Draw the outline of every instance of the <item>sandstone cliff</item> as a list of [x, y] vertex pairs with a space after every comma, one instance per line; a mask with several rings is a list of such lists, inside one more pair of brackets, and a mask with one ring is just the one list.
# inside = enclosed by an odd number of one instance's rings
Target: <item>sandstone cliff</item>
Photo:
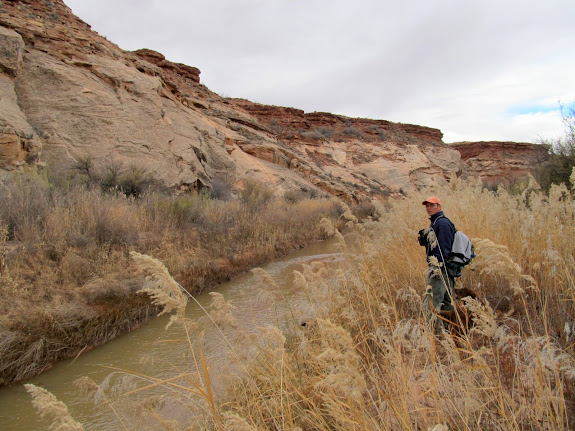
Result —
[[541, 163], [548, 159], [548, 152], [546, 146], [527, 143], [505, 142], [464, 142], [450, 144], [461, 153], [461, 159], [465, 162], [463, 172], [463, 176], [472, 176], [481, 178], [484, 183], [492, 185], [501, 184], [507, 185], [515, 179], [531, 172]]
[[[436, 129], [386, 121], [350, 118], [324, 113], [305, 113], [299, 109], [259, 105], [245, 100], [221, 98], [200, 83], [200, 72], [197, 68], [171, 62], [161, 54], [147, 49], [128, 53], [92, 31], [89, 25], [77, 18], [61, 0], [0, 0], [0, 176], [27, 166], [48, 166], [52, 169], [64, 170], [89, 158], [97, 169], [112, 165], [125, 168], [136, 167], [150, 173], [167, 186], [177, 190], [210, 188], [216, 180], [241, 186], [243, 178], [253, 177], [273, 185], [278, 194], [290, 189], [335, 195], [352, 202], [385, 197], [435, 183], [441, 183], [465, 171], [458, 149], [442, 143], [442, 133]], [[473, 175], [474, 168], [466, 168]]]

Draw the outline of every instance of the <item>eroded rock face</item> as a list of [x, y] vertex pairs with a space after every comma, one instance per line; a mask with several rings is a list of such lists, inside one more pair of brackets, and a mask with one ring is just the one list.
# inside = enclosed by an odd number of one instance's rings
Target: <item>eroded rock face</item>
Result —
[[548, 159], [548, 152], [546, 147], [542, 145], [527, 143], [503, 142], [466, 142], [450, 144], [461, 153], [461, 157], [465, 162], [464, 175], [469, 176], [479, 177], [487, 184], [494, 185], [499, 183], [506, 185], [514, 179], [532, 172], [534, 168]]
[[[230, 99], [230, 103], [254, 116], [262, 127], [273, 132], [280, 143], [272, 148], [257, 142], [247, 142], [240, 145], [243, 150], [259, 158], [289, 167], [327, 190], [326, 182], [349, 186], [339, 190], [331, 184], [329, 192], [348, 200], [388, 196], [399, 191], [407, 191], [435, 183], [441, 184], [461, 171], [460, 155], [442, 142], [442, 133], [436, 129], [381, 120], [350, 118], [327, 113], [306, 113], [299, 109], [256, 104], [243, 99]], [[348, 197], [349, 188], [354, 191]]]
[[[200, 69], [167, 60], [161, 53], [146, 49], [128, 53], [92, 31], [89, 25], [77, 18], [61, 0], [3, 1], [0, 6], [0, 177], [25, 166], [50, 166], [63, 171], [89, 158], [96, 170], [112, 166], [143, 169], [176, 191], [210, 188], [216, 180], [241, 185], [244, 178], [258, 179], [273, 187], [277, 194], [293, 189], [336, 195], [349, 202], [386, 197], [436, 183], [442, 183], [463, 172], [480, 172], [465, 167], [457, 148], [442, 143], [442, 134], [438, 129], [379, 120], [349, 118], [326, 113], [308, 113], [294, 108], [267, 106], [240, 99], [224, 99], [200, 84]], [[504, 177], [506, 173], [502, 171], [494, 177]]]
[[233, 169], [233, 165], [223, 146], [223, 139], [209, 119], [193, 110], [182, 109], [179, 101], [163, 96], [163, 85], [159, 77], [144, 74], [116, 59], [92, 55], [84, 59], [82, 67], [73, 67], [60, 61], [45, 53], [33, 51], [25, 55], [24, 67], [16, 84], [19, 104], [26, 113], [26, 118], [43, 140], [43, 159], [52, 164], [71, 164], [87, 156], [101, 164], [135, 165], [151, 172], [170, 187], [207, 185], [217, 170]]
[[17, 75], [21, 67], [23, 57], [24, 43], [21, 36], [15, 31], [2, 27], [0, 27], [0, 70], [10, 75], [15, 76]]
[[28, 122], [27, 118], [20, 108], [14, 86], [14, 81], [7, 76], [0, 74], [0, 170], [11, 171], [27, 164], [36, 164], [41, 151], [41, 143], [38, 136]]

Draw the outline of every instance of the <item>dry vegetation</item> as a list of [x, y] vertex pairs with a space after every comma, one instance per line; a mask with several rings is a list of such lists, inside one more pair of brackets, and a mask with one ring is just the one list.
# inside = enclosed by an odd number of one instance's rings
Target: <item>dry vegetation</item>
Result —
[[270, 188], [258, 183], [251, 182], [236, 200], [216, 200], [204, 194], [174, 197], [158, 193], [138, 193], [136, 198], [122, 188], [120, 192], [104, 187], [84, 186], [56, 187], [43, 178], [24, 177], [12, 183], [1, 185], [2, 202], [0, 212], [0, 385], [24, 379], [37, 374], [56, 360], [76, 355], [83, 350], [110, 340], [157, 314], [158, 310], [145, 295], [136, 294], [144, 280], [128, 255], [131, 250], [161, 258], [177, 281], [195, 294], [281, 254], [326, 237], [318, 223], [324, 216], [337, 223], [342, 212], [341, 204], [329, 199], [300, 199], [291, 202], [272, 198]]
[[[573, 335], [575, 311], [575, 199], [565, 186], [553, 186], [547, 196], [539, 193], [533, 183], [519, 195], [488, 191], [476, 183], [456, 183], [447, 189], [431, 191], [442, 198], [447, 215], [474, 240], [478, 256], [455, 286], [475, 290], [479, 299], [460, 299], [458, 306], [473, 314], [474, 324], [467, 332], [433, 334], [425, 311], [424, 254], [416, 240], [416, 232], [428, 222], [421, 206], [424, 194], [393, 204], [392, 209], [381, 209], [381, 221], [359, 225], [345, 238], [336, 232], [347, 258], [335, 268], [317, 262], [296, 273], [293, 289], [306, 299], [289, 303], [292, 318], [281, 328], [261, 328], [258, 333], [242, 334], [227, 340], [230, 351], [229, 369], [222, 390], [215, 392], [199, 340], [188, 338], [193, 355], [189, 368], [167, 380], [132, 375], [130, 394], [108, 399], [109, 387], [84, 380], [82, 385], [112, 406], [126, 405], [126, 400], [138, 396], [138, 415], [118, 410], [119, 429], [141, 429], [141, 420], [158, 423], [158, 429], [300, 430], [569, 430], [575, 422], [575, 371]], [[158, 301], [161, 295], [153, 290], [166, 287], [167, 303], [185, 329], [190, 324], [175, 303], [174, 287], [160, 261], [134, 255], [148, 276], [146, 288]], [[223, 329], [233, 320], [233, 308], [216, 294], [215, 309], [210, 312], [211, 320]], [[162, 388], [162, 395], [144, 402], [146, 392], [153, 388]], [[174, 420], [176, 411], [192, 411], [186, 420]], [[259, 269], [263, 287], [274, 282]]]

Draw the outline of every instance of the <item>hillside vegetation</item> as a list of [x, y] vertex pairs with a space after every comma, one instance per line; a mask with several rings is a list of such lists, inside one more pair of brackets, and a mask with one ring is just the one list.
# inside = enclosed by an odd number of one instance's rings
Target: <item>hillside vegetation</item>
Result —
[[572, 177], [572, 172], [575, 165], [575, 107], [566, 111], [561, 105], [562, 118], [566, 129], [562, 139], [548, 140], [544, 140], [540, 143], [548, 147], [549, 159], [538, 167], [536, 171], [536, 176], [543, 189], [548, 190], [552, 184], [558, 184], [565, 183], [572, 189], [575, 185], [575, 178]]
[[[85, 378], [79, 383], [106, 406], [115, 406], [119, 429], [138, 429], [157, 421], [158, 429], [309, 430], [529, 430], [571, 430], [575, 419], [575, 365], [573, 335], [575, 312], [575, 199], [565, 186], [552, 186], [548, 195], [540, 193], [533, 181], [521, 194], [511, 195], [504, 190], [489, 191], [476, 182], [453, 182], [449, 188], [429, 190], [381, 210], [380, 221], [360, 224], [344, 237], [337, 233], [346, 258], [335, 268], [317, 262], [296, 273], [293, 289], [303, 294], [304, 302], [283, 303], [293, 317], [280, 328], [262, 328], [257, 332], [227, 338], [231, 366], [223, 390], [215, 392], [210, 379], [210, 366], [201, 353], [201, 340], [188, 339], [192, 355], [188, 370], [180, 370], [168, 381], [116, 372], [117, 384], [99, 386]], [[477, 256], [455, 287], [474, 290], [478, 299], [461, 298], [457, 305], [472, 316], [472, 325], [436, 335], [430, 330], [424, 283], [425, 254], [416, 241], [416, 232], [428, 223], [421, 202], [430, 191], [442, 198], [444, 212], [474, 240]], [[132, 257], [147, 275], [147, 290], [186, 329], [190, 323], [183, 314], [186, 297], [158, 259], [132, 253]], [[233, 307], [217, 295], [210, 315], [223, 331], [233, 320]], [[163, 394], [145, 401], [149, 390], [160, 388]], [[259, 269], [263, 287], [274, 282]], [[44, 395], [39, 388], [28, 386], [38, 401]], [[172, 421], [187, 411], [187, 421]], [[134, 415], [128, 399], [140, 407]], [[50, 403], [38, 403], [46, 412]]]
[[213, 199], [204, 193], [176, 197], [152, 191], [141, 195], [125, 181], [111, 188], [109, 182], [84, 185], [58, 185], [38, 176], [22, 176], [14, 181], [1, 185], [2, 201], [0, 210], [0, 385], [22, 380], [37, 374], [57, 360], [76, 355], [85, 350], [110, 340], [156, 315], [158, 310], [145, 295], [136, 294], [144, 280], [129, 258], [130, 250], [152, 255], [162, 260], [176, 279], [192, 293], [198, 293], [266, 261], [326, 237], [318, 222], [325, 217], [343, 226], [346, 206], [332, 199], [312, 199], [304, 194], [290, 194], [281, 199], [272, 197], [273, 190], [257, 181], [247, 182], [237, 199]]

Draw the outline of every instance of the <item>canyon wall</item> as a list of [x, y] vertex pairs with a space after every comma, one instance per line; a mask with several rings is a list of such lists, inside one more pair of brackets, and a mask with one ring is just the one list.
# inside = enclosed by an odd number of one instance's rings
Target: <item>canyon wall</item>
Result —
[[507, 185], [517, 178], [530, 173], [549, 157], [547, 147], [543, 145], [539, 145], [528, 143], [504, 142], [463, 142], [451, 144], [452, 147], [458, 150], [464, 163], [463, 168], [463, 175], [481, 178], [486, 184], [493, 185], [500, 184]]
[[[240, 188], [246, 178], [264, 181], [280, 194], [290, 190], [338, 196], [351, 203], [400, 195], [425, 186], [444, 183], [454, 176], [477, 175], [490, 180], [505, 179], [531, 166], [533, 160], [518, 155], [540, 153], [525, 144], [481, 144], [482, 150], [474, 144], [445, 145], [439, 129], [377, 120], [353, 118], [318, 112], [309, 113], [293, 108], [262, 105], [241, 99], [222, 98], [201, 84], [198, 68], [169, 61], [162, 54], [146, 49], [131, 52], [125, 51], [96, 33], [60, 0], [0, 0], [0, 178], [22, 170], [47, 168], [63, 174], [88, 161], [94, 169], [140, 169], [178, 193], [209, 189], [222, 182]], [[510, 149], [498, 153], [498, 162], [489, 164], [496, 145]], [[476, 147], [476, 154], [467, 147]]]

